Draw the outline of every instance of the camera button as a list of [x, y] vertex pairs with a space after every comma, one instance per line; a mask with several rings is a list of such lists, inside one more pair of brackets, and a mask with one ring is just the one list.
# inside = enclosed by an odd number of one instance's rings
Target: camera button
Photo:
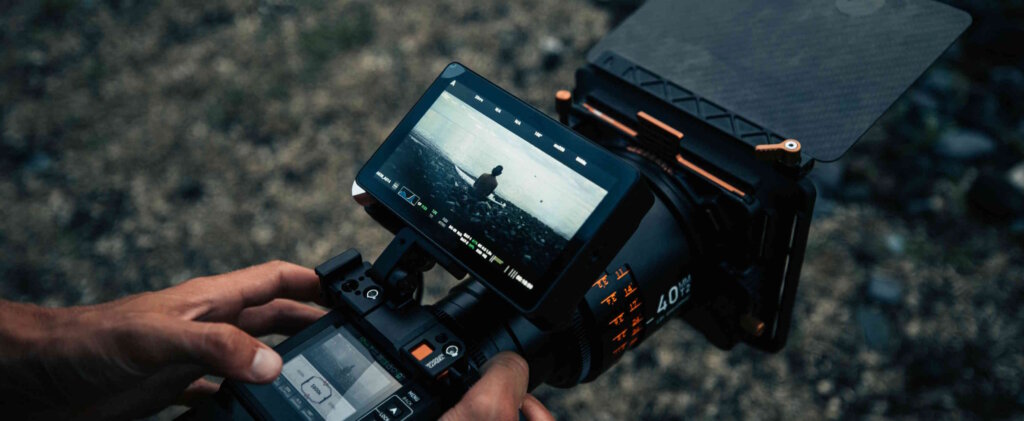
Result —
[[380, 421], [396, 421], [401, 420], [408, 416], [413, 411], [409, 407], [396, 396], [391, 396], [373, 412], [374, 417], [373, 419]]
[[418, 361], [422, 361], [430, 355], [433, 351], [429, 344], [425, 342], [417, 346], [410, 352], [414, 358]]
[[460, 350], [458, 346], [453, 344], [452, 345], [448, 345], [445, 349], [445, 353], [451, 357], [456, 358], [459, 354]]

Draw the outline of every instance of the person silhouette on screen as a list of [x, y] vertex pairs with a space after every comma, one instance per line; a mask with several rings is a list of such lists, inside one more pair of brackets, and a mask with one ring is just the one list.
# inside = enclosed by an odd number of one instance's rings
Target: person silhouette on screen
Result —
[[498, 184], [496, 177], [502, 174], [503, 170], [503, 166], [499, 165], [492, 169], [491, 173], [485, 173], [479, 176], [473, 185], [473, 191], [474, 195], [481, 199], [485, 199], [494, 192]]

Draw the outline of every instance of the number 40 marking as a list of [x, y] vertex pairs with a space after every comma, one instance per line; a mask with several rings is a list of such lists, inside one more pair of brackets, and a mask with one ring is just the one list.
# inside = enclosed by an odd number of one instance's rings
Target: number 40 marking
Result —
[[687, 301], [690, 293], [691, 275], [688, 275], [679, 282], [668, 289], [667, 293], [661, 293], [657, 310], [658, 314], [668, 311], [670, 307], [674, 310], [679, 305]]

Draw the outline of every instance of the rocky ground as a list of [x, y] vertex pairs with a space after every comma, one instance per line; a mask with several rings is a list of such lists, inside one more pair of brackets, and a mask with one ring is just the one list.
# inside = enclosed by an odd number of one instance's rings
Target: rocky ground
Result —
[[[389, 237], [347, 197], [354, 173], [443, 66], [456, 59], [551, 113], [553, 90], [569, 86], [585, 52], [635, 1], [619, 1], [278, 1], [164, 2], [41, 0], [0, 7], [0, 297], [49, 305], [89, 304], [275, 258], [313, 265], [353, 245], [374, 257]], [[764, 355], [743, 347], [727, 352], [714, 349], [685, 324], [673, 322], [594, 383], [563, 391], [544, 387], [536, 392], [560, 419], [604, 420], [702, 418], [1019, 418], [1024, 416], [1024, 163], [1023, 13], [1020, 2], [965, 4], [975, 16], [974, 25], [841, 162], [818, 167], [814, 176], [821, 190], [788, 347], [777, 355]], [[439, 275], [430, 297], [445, 291]]]

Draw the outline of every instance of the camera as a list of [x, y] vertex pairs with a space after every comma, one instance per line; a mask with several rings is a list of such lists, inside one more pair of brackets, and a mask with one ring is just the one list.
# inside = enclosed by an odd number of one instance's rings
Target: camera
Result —
[[[724, 3], [689, 5], [666, 0], [651, 0], [590, 51], [587, 64], [577, 70], [574, 89], [555, 92], [556, 121], [456, 62], [446, 67], [356, 176], [352, 197], [395, 237], [375, 262], [366, 262], [357, 250], [347, 250], [316, 268], [332, 312], [276, 348], [285, 362], [281, 376], [268, 386], [226, 382], [216, 399], [188, 413], [185, 418], [336, 420], [434, 419], [452, 406], [479, 377], [482, 364], [501, 351], [515, 351], [530, 363], [530, 389], [541, 384], [566, 387], [593, 380], [672, 318], [682, 317], [716, 346], [727, 350], [741, 342], [765, 352], [779, 351], [786, 343], [815, 199], [815, 188], [807, 177], [816, 160], [836, 160], [970, 23], [966, 14], [935, 2], [915, 2], [915, 7], [851, 12], [828, 1], [813, 5]], [[437, 303], [422, 306], [423, 272], [437, 264], [462, 281]], [[889, 74], [870, 70], [889, 65]], [[821, 14], [808, 20], [806, 10]], [[789, 37], [785, 34], [830, 36]]]

